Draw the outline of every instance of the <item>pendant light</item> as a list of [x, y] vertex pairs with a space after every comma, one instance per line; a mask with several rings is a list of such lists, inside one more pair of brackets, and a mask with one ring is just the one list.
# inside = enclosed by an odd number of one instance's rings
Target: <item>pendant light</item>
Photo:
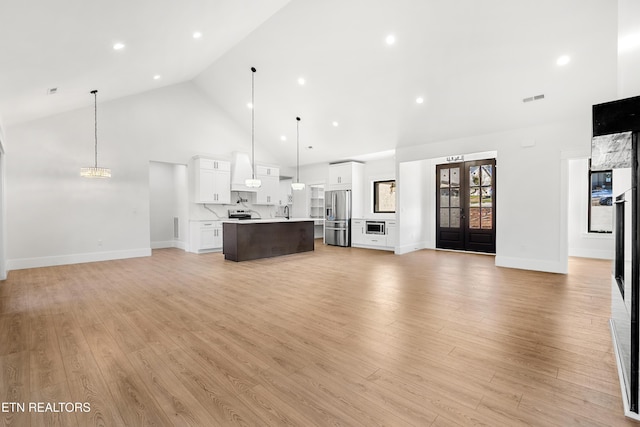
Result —
[[111, 178], [111, 170], [108, 168], [98, 167], [98, 161], [97, 163], [98, 153], [97, 130], [97, 89], [89, 92], [94, 95], [94, 126], [95, 144], [94, 167], [85, 167], [81, 168], [80, 173], [81, 177], [94, 178]]
[[305, 188], [305, 184], [299, 182], [299, 129], [300, 117], [296, 117], [297, 146], [297, 173], [296, 182], [291, 184], [292, 190], [299, 191], [304, 189]]
[[251, 138], [252, 152], [251, 156], [252, 164], [252, 179], [245, 179], [245, 186], [252, 188], [257, 188], [261, 186], [261, 180], [255, 178], [255, 152], [254, 129], [255, 122], [254, 115], [255, 108], [254, 95], [254, 76], [257, 68], [251, 67], [252, 74], [251, 75], [251, 115]]

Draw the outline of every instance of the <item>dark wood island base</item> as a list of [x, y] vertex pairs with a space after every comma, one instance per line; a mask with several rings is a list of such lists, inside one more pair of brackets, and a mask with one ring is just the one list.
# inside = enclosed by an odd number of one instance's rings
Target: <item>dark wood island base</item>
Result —
[[284, 220], [282, 221], [247, 221], [223, 222], [223, 252], [226, 260], [241, 261], [272, 257], [314, 250], [314, 220]]

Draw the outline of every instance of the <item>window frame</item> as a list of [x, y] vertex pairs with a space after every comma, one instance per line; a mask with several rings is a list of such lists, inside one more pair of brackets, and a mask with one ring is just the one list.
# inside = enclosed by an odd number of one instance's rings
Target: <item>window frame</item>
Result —
[[[391, 213], [395, 214], [397, 210], [397, 206], [394, 206], [395, 210], [379, 210], [378, 195], [378, 188], [379, 184], [388, 184], [395, 187], [396, 179], [385, 179], [383, 180], [376, 180], [372, 181], [373, 185], [373, 213], [387, 214], [391, 214]], [[397, 203], [394, 195], [394, 205]]]
[[[593, 189], [592, 186], [592, 178], [593, 174], [607, 173], [611, 174], [611, 181], [610, 186], [613, 191], [613, 169], [599, 170], [595, 171], [591, 170], [591, 158], [589, 161], [588, 188], [588, 206], [587, 229], [587, 233], [594, 234], [605, 234], [612, 235], [614, 227], [612, 222], [611, 230], [592, 230], [592, 193]], [[611, 207], [613, 215], [613, 194], [611, 195], [612, 203]]]

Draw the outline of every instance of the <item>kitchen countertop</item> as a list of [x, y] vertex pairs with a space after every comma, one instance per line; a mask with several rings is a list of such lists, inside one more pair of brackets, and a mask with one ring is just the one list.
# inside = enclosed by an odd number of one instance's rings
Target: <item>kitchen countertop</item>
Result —
[[314, 221], [314, 218], [292, 218], [288, 219], [284, 218], [257, 218], [253, 219], [242, 219], [244, 220], [236, 219], [223, 219], [222, 222], [247, 224], [264, 223], [290, 222]]

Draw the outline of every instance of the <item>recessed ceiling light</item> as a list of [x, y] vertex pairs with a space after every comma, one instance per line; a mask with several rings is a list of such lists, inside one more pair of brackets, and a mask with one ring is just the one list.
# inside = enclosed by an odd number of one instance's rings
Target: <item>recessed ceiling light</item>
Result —
[[567, 55], [563, 55], [558, 58], [556, 62], [558, 66], [563, 66], [567, 65], [570, 61], [570, 57]]
[[335, 128], [336, 127], [340, 124], [336, 121], [333, 121], [332, 124]]
[[288, 138], [284, 135], [283, 135], [280, 137], [281, 141], [286, 141], [287, 139]]
[[154, 75], [153, 78], [154, 80], [158, 80], [162, 78], [161, 77], [160, 75]]
[[200, 39], [202, 37], [202, 33], [200, 32], [194, 32], [192, 36], [193, 36], [194, 39]]
[[424, 98], [422, 97], [417, 97], [416, 99], [416, 103], [421, 104], [425, 103], [424, 102]]
[[122, 43], [118, 42], [113, 45], [113, 49], [116, 50], [121, 50], [126, 46]]
[[252, 109], [253, 109], [253, 105], [250, 101], [248, 104], [247, 102], [247, 108]]
[[303, 77], [299, 77], [297, 81], [299, 85], [304, 85], [306, 82], [304, 78]]
[[394, 35], [393, 34], [389, 34], [385, 39], [386, 44], [388, 45], [392, 45], [395, 43], [396, 39]]

